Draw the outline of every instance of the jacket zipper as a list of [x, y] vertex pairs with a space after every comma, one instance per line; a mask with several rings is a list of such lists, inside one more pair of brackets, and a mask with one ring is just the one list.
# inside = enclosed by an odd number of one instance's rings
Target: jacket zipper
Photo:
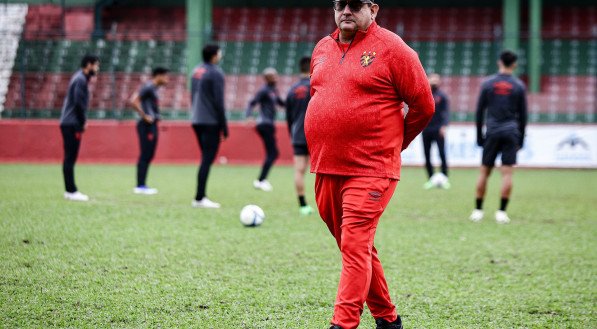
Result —
[[[344, 53], [343, 54], [340, 60], [339, 64], [342, 64], [344, 59], [346, 55], [350, 49], [353, 42], [356, 37], [356, 35], [355, 34], [355, 38], [353, 38], [350, 42], [348, 47]], [[339, 45], [340, 47], [340, 41], [338, 40]]]

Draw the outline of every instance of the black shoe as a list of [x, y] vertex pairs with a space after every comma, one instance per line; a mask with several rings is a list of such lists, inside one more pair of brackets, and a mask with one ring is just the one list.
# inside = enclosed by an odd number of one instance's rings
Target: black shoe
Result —
[[376, 319], [376, 329], [403, 329], [403, 328], [400, 316], [398, 316], [396, 320], [393, 322], [389, 322], [383, 319]]
[[340, 326], [334, 325], [329, 328], [331, 329], [342, 329]]

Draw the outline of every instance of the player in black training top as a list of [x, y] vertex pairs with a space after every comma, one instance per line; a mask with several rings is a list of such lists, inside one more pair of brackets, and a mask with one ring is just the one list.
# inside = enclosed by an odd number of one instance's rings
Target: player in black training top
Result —
[[130, 103], [139, 115], [140, 118], [137, 124], [137, 130], [140, 146], [140, 154], [137, 165], [137, 184], [133, 191], [136, 194], [150, 195], [157, 194], [157, 189], [146, 186], [146, 178], [150, 163], [155, 155], [158, 139], [158, 121], [161, 119], [160, 114], [158, 89], [169, 83], [168, 69], [161, 67], [155, 67], [152, 72], [152, 79], [143, 84], [139, 91], [133, 94], [130, 100]]
[[[448, 168], [445, 149], [445, 140], [446, 132], [449, 121], [449, 101], [447, 96], [440, 88], [441, 79], [440, 74], [429, 74], [429, 81], [435, 103], [435, 111], [434, 115], [429, 123], [422, 133], [422, 137], [424, 149], [425, 161], [425, 165], [429, 180], [424, 185], [425, 190], [434, 187], [438, 187], [446, 189], [450, 188], [450, 184], [448, 180]], [[431, 147], [433, 143], [436, 143], [441, 161], [441, 173], [434, 173], [434, 169], [431, 160]], [[440, 184], [434, 178], [438, 176]]]
[[267, 181], [267, 177], [273, 164], [280, 154], [277, 147], [275, 132], [276, 105], [281, 106], [285, 106], [285, 102], [280, 98], [276, 86], [278, 79], [278, 72], [273, 68], [266, 68], [263, 73], [266, 85], [260, 89], [254, 98], [250, 102], [244, 115], [248, 118], [252, 115], [253, 107], [260, 103], [260, 112], [257, 121], [256, 129], [263, 142], [265, 148], [266, 156], [259, 178], [253, 182], [254, 188], [266, 191], [273, 191], [272, 185]]
[[304, 129], [304, 123], [306, 111], [310, 100], [310, 67], [311, 57], [302, 57], [299, 63], [300, 71], [300, 81], [291, 87], [286, 100], [286, 116], [294, 153], [294, 180], [299, 202], [299, 210], [301, 215], [309, 215], [313, 213], [313, 208], [306, 204], [304, 188], [304, 178], [309, 161], [309, 154]]
[[[487, 180], [494, 166], [497, 157], [500, 152], [502, 163], [501, 169], [502, 177], [501, 200], [500, 209], [495, 213], [495, 218], [498, 223], [510, 223], [506, 210], [512, 188], [512, 179], [513, 167], [516, 163], [517, 152], [523, 145], [527, 120], [527, 104], [525, 87], [521, 81], [512, 75], [517, 66], [517, 55], [511, 51], [503, 51], [498, 59], [499, 73], [488, 78], [482, 85], [476, 112], [477, 144], [483, 147], [482, 164], [476, 190], [476, 207], [469, 218], [476, 222], [483, 218], [482, 206], [486, 190]], [[484, 120], [486, 129], [483, 135]]]
[[198, 208], [209, 208], [214, 209], [221, 208], [220, 204], [209, 199], [206, 195], [206, 187], [210, 169], [216, 157], [221, 142], [228, 137], [228, 129], [224, 104], [224, 89], [225, 83], [224, 74], [218, 65], [222, 58], [222, 53], [218, 45], [207, 45], [202, 50], [203, 62], [193, 70], [191, 88], [192, 125], [202, 154], [202, 159], [198, 173], [196, 197], [192, 202], [192, 206]]
[[64, 144], [64, 150], [63, 173], [65, 188], [64, 198], [68, 200], [77, 201], [88, 201], [89, 197], [83, 193], [79, 192], [75, 184], [74, 175], [74, 168], [78, 155], [83, 132], [87, 129], [87, 113], [89, 102], [89, 92], [88, 85], [89, 79], [99, 71], [99, 58], [94, 55], [85, 55], [81, 61], [80, 69], [73, 75], [70, 81], [61, 114], [60, 121], [60, 127]]

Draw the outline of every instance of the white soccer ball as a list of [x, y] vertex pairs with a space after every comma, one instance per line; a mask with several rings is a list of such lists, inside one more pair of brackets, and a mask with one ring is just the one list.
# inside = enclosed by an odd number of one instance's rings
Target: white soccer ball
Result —
[[259, 206], [255, 205], [247, 205], [240, 211], [240, 220], [242, 224], [246, 226], [253, 227], [258, 226], [262, 224], [265, 218], [264, 212]]
[[446, 184], [448, 180], [447, 176], [446, 176], [442, 173], [435, 173], [431, 178], [431, 182], [432, 182], [434, 187], [440, 188], [444, 186], [444, 184]]

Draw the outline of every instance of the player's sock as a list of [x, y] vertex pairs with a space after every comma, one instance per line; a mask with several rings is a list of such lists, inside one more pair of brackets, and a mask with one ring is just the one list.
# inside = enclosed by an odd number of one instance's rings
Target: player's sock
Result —
[[483, 205], [483, 198], [477, 198], [476, 201], [476, 209], [481, 210]]
[[509, 198], [501, 198], [500, 206], [500, 210], [503, 211], [505, 211], [509, 201]]
[[303, 207], [307, 205], [304, 195], [299, 195], [298, 198], [300, 207]]

